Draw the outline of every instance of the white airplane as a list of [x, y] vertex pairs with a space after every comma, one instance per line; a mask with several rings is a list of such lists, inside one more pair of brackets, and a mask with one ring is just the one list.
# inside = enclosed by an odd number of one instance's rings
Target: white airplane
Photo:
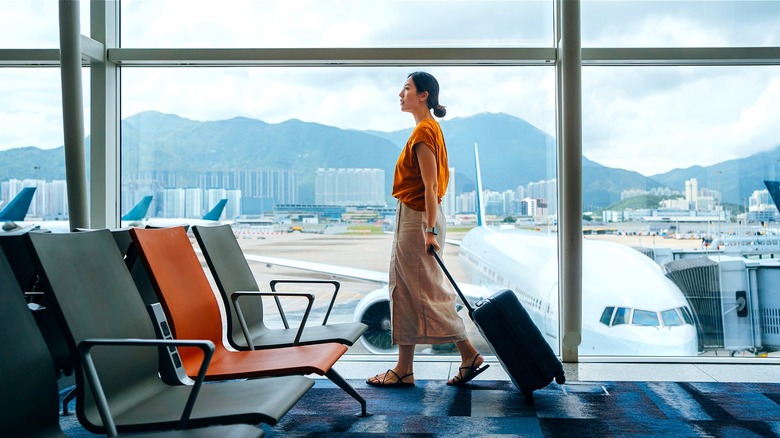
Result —
[[[638, 251], [617, 243], [584, 239], [583, 244], [582, 341], [579, 347], [580, 354], [599, 356], [696, 356], [698, 352], [698, 338], [689, 304], [678, 287], [664, 275], [659, 265]], [[512, 289], [556, 352], [559, 344], [558, 264], [557, 239], [555, 235], [514, 229], [495, 229], [485, 225], [481, 197], [478, 196], [478, 226], [469, 231], [460, 243], [459, 257], [464, 270], [470, 277], [470, 284], [458, 284], [469, 300], [478, 301], [502, 289]], [[255, 255], [246, 255], [247, 260], [323, 273], [331, 276], [365, 280], [377, 283], [383, 286], [361, 299], [354, 312], [354, 319], [370, 326], [361, 339], [362, 346], [374, 353], [389, 353], [395, 351], [391, 338], [387, 273]], [[477, 169], [477, 194], [482, 190], [476, 145], [475, 154]]]
[[228, 199], [221, 199], [216, 203], [214, 207], [201, 218], [160, 218], [158, 217], [145, 219], [141, 223], [142, 225], [150, 227], [159, 228], [176, 226], [213, 225], [225, 222], [220, 221], [223, 212]]
[[143, 196], [133, 208], [120, 218], [122, 227], [142, 226], [142, 224], [146, 217], [148, 210], [153, 198], [151, 195]]
[[31, 227], [24, 224], [20, 225], [21, 222], [24, 221], [32, 201], [36, 187], [25, 187], [10, 201], [4, 207], [0, 214], [0, 222], [3, 222], [2, 231], [15, 231]]
[[[131, 210], [121, 217], [121, 227], [139, 226], [143, 226], [143, 222], [153, 197], [149, 195], [143, 197], [139, 202], [135, 204]], [[69, 220], [63, 220], [28, 221], [22, 222], [22, 226], [28, 228], [45, 230], [56, 233], [66, 233], [72, 231]]]

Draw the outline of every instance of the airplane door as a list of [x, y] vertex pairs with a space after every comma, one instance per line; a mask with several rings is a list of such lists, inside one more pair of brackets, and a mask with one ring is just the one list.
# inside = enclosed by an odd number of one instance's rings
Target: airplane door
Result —
[[548, 292], [547, 300], [544, 306], [544, 328], [546, 335], [554, 339], [558, 338], [559, 325], [558, 316], [558, 283], [556, 282]]

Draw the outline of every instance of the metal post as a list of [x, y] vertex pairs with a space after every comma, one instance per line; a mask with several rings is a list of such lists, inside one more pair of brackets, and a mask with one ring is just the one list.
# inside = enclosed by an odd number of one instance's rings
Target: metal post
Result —
[[61, 75], [64, 142], [69, 218], [71, 229], [79, 227], [89, 228], [85, 148], [84, 141], [84, 122], [81, 65], [81, 60], [79, 0], [59, 0], [59, 24]]
[[562, 361], [567, 362], [578, 362], [578, 347], [581, 342], [582, 318], [582, 146], [582, 122], [580, 0], [563, 0], [559, 2], [561, 18], [558, 64], [561, 96], [560, 121], [562, 138], [558, 141], [559, 155], [558, 164], [560, 212], [559, 248], [559, 276], [562, 294], [561, 307], [562, 323]]
[[717, 170], [716, 172], [717, 180], [718, 202], [717, 201], [718, 231], [718, 238], [722, 237], [721, 236], [721, 199], [722, 197], [720, 185], [720, 176], [723, 171]]
[[120, 137], [119, 76], [119, 67], [115, 64], [107, 61], [105, 54], [107, 49], [119, 47], [119, 1], [109, 0], [91, 2], [91, 38], [104, 46], [102, 60], [92, 62], [90, 79], [91, 83], [91, 103], [90, 192], [90, 221], [93, 228], [117, 228], [120, 224], [120, 155], [119, 151]]

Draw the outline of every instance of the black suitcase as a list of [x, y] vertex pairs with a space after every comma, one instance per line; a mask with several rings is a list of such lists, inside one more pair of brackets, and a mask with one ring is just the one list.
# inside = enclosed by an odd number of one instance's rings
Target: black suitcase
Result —
[[563, 366], [513, 291], [506, 289], [497, 292], [488, 298], [479, 301], [472, 308], [437, 254], [433, 252], [434, 256], [465, 305], [471, 318], [497, 357], [514, 384], [525, 396], [525, 403], [530, 406], [534, 404], [533, 391], [543, 388], [554, 380], [561, 385], [565, 382]]

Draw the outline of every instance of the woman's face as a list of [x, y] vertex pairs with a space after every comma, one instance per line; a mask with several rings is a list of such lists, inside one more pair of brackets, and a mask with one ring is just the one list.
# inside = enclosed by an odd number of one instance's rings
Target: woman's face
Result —
[[405, 82], [401, 91], [399, 94], [401, 107], [401, 111], [406, 112], [414, 113], [418, 112], [421, 106], [425, 107], [425, 102], [427, 97], [424, 92], [421, 96], [417, 91], [413, 80], [410, 76]]

